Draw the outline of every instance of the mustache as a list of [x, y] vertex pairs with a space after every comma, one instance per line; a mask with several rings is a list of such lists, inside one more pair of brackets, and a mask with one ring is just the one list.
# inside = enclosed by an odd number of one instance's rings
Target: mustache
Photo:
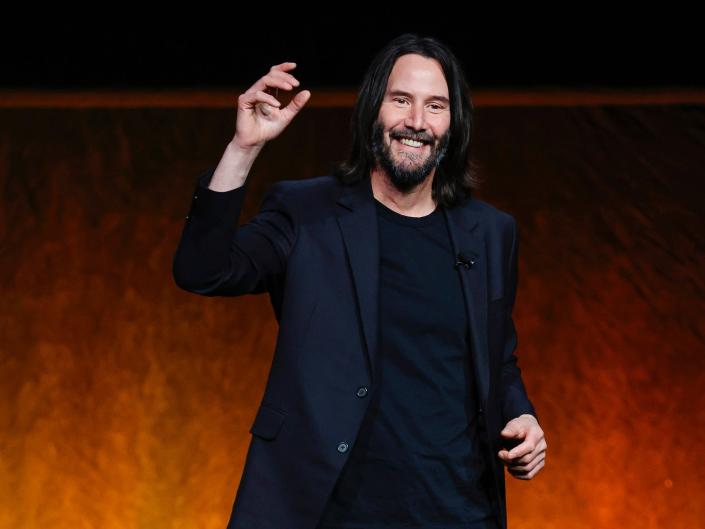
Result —
[[391, 132], [390, 137], [397, 140], [404, 139], [408, 139], [413, 141], [417, 141], [428, 144], [433, 142], [433, 138], [427, 135], [421, 134], [415, 134], [412, 132]]

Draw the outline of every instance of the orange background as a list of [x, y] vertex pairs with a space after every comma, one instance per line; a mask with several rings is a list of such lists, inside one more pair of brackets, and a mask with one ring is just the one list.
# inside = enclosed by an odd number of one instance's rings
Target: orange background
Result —
[[[205, 298], [179, 290], [171, 277], [171, 264], [198, 173], [217, 163], [234, 129], [235, 107], [199, 98], [172, 97], [173, 106], [159, 108], [148, 103], [86, 102], [85, 95], [47, 103], [40, 97], [0, 108], [1, 249], [0, 452], [0, 528], [225, 528], [241, 474], [252, 420], [263, 391], [278, 328], [267, 297]], [[549, 445], [545, 468], [530, 482], [506, 476], [510, 529], [695, 528], [705, 519], [702, 470], [705, 435], [704, 215], [705, 105], [685, 102], [635, 105], [575, 97], [553, 107], [550, 98], [531, 106], [481, 92], [477, 96], [475, 157], [488, 182], [478, 196], [516, 216], [520, 233], [519, 286], [515, 316], [519, 338], [517, 354], [529, 394], [536, 407]], [[350, 94], [322, 94], [318, 105], [312, 102], [280, 137], [265, 147], [253, 169], [240, 224], [255, 214], [265, 190], [276, 180], [321, 175], [347, 154], [349, 107]]]

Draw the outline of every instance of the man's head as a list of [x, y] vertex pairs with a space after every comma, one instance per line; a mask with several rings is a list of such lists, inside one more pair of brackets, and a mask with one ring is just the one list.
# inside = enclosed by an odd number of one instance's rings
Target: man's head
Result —
[[[446, 46], [433, 38], [404, 34], [391, 41], [375, 56], [366, 73], [360, 88], [351, 121], [352, 143], [349, 159], [339, 164], [333, 172], [343, 183], [352, 183], [367, 177], [375, 167], [381, 167], [399, 189], [410, 189], [433, 173], [432, 194], [436, 202], [451, 207], [464, 201], [481, 182], [471, 172], [469, 153], [472, 128], [472, 105], [467, 84], [460, 63]], [[426, 143], [420, 148], [403, 145], [402, 137], [421, 139]]]
[[435, 60], [416, 54], [406, 54], [397, 59], [390, 74], [384, 96], [372, 132], [372, 148], [378, 167], [386, 173], [391, 183], [401, 191], [408, 191], [433, 174], [445, 155], [450, 135], [450, 107], [447, 83], [440, 64]]

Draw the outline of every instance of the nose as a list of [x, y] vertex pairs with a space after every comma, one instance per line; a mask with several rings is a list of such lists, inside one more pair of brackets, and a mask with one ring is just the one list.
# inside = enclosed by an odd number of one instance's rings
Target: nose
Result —
[[405, 121], [406, 126], [415, 130], [425, 130], [426, 126], [425, 116], [425, 112], [423, 106], [423, 103], [421, 103], [422, 106], [414, 105], [410, 105]]

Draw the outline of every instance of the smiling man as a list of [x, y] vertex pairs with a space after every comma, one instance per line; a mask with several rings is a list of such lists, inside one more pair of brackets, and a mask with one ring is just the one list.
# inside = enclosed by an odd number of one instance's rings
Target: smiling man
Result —
[[[407, 54], [397, 60], [390, 75], [386, 92], [380, 108], [378, 119], [373, 126], [372, 145], [379, 164], [371, 173], [372, 185], [376, 196], [387, 197], [387, 192], [398, 195], [401, 201], [412, 189], [416, 195], [430, 194], [433, 173], [445, 154], [448, 144], [450, 120], [450, 110], [447, 85], [441, 68], [437, 61], [415, 54]], [[393, 185], [398, 193], [390, 190]]]
[[173, 263], [173, 275], [180, 288], [205, 296], [234, 296], [268, 292], [280, 326], [268, 382], [250, 430], [252, 438], [227, 529], [396, 529], [407, 526], [428, 529], [507, 529], [504, 468], [517, 479], [530, 480], [545, 466], [546, 441], [523, 383], [515, 352], [517, 338], [512, 315], [517, 286], [518, 234], [515, 218], [472, 195], [479, 182], [469, 167], [472, 109], [462, 68], [452, 52], [436, 39], [407, 34], [395, 38], [374, 57], [362, 83], [352, 115], [351, 155], [329, 175], [274, 183], [265, 195], [259, 213], [244, 225], [237, 226], [250, 169], [264, 144], [280, 134], [312, 96], [308, 90], [299, 91], [285, 108], [270, 91], [300, 86], [291, 72], [296, 63], [278, 64], [238, 98], [236, 131], [217, 167], [199, 175], [191, 207]]

